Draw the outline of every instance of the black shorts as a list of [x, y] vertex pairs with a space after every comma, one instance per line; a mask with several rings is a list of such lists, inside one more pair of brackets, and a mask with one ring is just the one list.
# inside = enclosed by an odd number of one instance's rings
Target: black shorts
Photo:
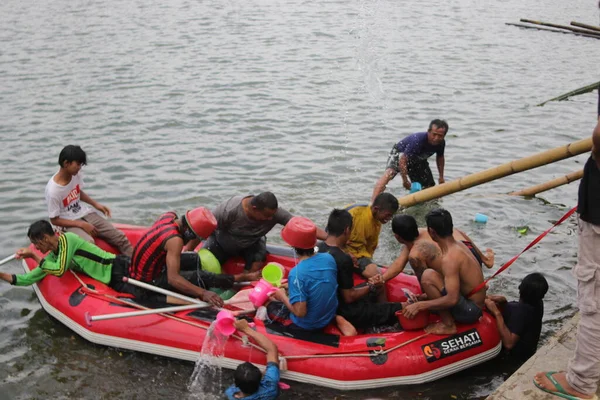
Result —
[[395, 313], [403, 308], [401, 304], [389, 302], [381, 303], [371, 302], [366, 299], [362, 299], [350, 304], [343, 304], [338, 307], [338, 314], [344, 317], [357, 328], [362, 329], [386, 325], [394, 325], [398, 320]]
[[471, 252], [472, 253], [479, 264], [481, 267], [483, 263], [483, 262], [481, 258], [477, 252], [476, 251], [472, 242], [468, 241], [464, 240], [466, 241], [462, 241], [462, 242]]
[[257, 261], [264, 262], [267, 256], [266, 241], [266, 237], [262, 237], [252, 245], [250, 247], [231, 252], [227, 252], [219, 243], [214, 235], [211, 235], [204, 243], [203, 248], [208, 249], [218, 260], [222, 267], [228, 259], [235, 256], [242, 256], [245, 262], [245, 269], [247, 270], [251, 269], [252, 264]]
[[[427, 160], [416, 157], [410, 157], [407, 161], [408, 174], [411, 182], [420, 182], [423, 188], [435, 186], [435, 182]], [[394, 146], [390, 152], [386, 165], [386, 169], [390, 169], [394, 171], [391, 177], [392, 178], [396, 176], [396, 174], [400, 172], [399, 167], [400, 152]]]
[[[467, 324], [471, 324], [477, 322], [482, 315], [482, 310], [472, 301], [466, 298], [462, 295], [460, 295], [458, 303], [453, 306], [450, 310], [451, 314], [455, 321], [460, 323]], [[442, 296], [448, 295], [444, 287], [441, 292]]]

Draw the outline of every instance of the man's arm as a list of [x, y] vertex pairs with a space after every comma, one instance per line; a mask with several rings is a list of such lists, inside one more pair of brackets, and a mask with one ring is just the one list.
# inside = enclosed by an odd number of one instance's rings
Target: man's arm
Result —
[[442, 184], [445, 182], [444, 175], [445, 158], [442, 154], [442, 156], [436, 156], [436, 162], [439, 175], [439, 183]]
[[100, 211], [108, 217], [111, 217], [111, 213], [110, 209], [106, 206], [101, 204], [94, 200], [88, 195], [84, 191], [80, 191], [80, 199], [85, 202], [91, 205], [95, 208]]
[[435, 310], [441, 310], [448, 309], [457, 304], [460, 298], [460, 288], [459, 267], [459, 263], [453, 260], [447, 262], [443, 267], [444, 285], [447, 294], [436, 299], [423, 301], [413, 304], [420, 305], [420, 309]]
[[502, 339], [503, 347], [509, 350], [513, 348], [520, 339], [519, 335], [512, 333], [505, 324], [503, 316], [493, 300], [489, 299], [486, 299], [485, 302], [486, 307], [491, 314], [495, 317], [496, 321], [497, 328]]
[[411, 183], [408, 176], [407, 157], [405, 153], [403, 153], [400, 158], [399, 163], [399, 168], [403, 183], [403, 187], [406, 189], [410, 189], [411, 187]]
[[383, 280], [386, 282], [394, 278], [403, 271], [409, 259], [410, 250], [412, 249], [407, 246], [404, 246], [400, 254], [394, 261], [387, 269], [383, 274]]
[[165, 242], [165, 250], [168, 252], [166, 258], [168, 283], [179, 292], [190, 295], [220, 307], [223, 305], [223, 300], [215, 293], [201, 288], [191, 283], [180, 275], [180, 259], [183, 246], [183, 240], [179, 237], [173, 237]]
[[256, 343], [266, 351], [266, 362], [273, 362], [279, 364], [279, 359], [278, 350], [275, 344], [263, 334], [253, 330], [245, 319], [239, 319], [234, 322], [234, 325], [237, 330], [245, 334], [249, 337], [253, 339]]
[[384, 192], [387, 185], [393, 178], [393, 173], [390, 173], [391, 169], [386, 169], [386, 170], [383, 175], [379, 178], [374, 187], [370, 203], [372, 204], [377, 196], [381, 193]]
[[278, 289], [273, 295], [272, 297], [277, 300], [281, 301], [294, 315], [300, 318], [304, 317], [307, 312], [307, 301], [299, 301], [291, 304], [289, 299], [286, 294], [284, 289]]

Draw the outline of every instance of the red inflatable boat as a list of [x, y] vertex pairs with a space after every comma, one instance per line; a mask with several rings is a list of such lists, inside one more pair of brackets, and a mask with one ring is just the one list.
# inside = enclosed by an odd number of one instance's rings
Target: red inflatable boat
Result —
[[[484, 362], [496, 356], [501, 351], [501, 343], [493, 317], [485, 312], [479, 323], [471, 325], [459, 325], [457, 334], [446, 336], [429, 335], [422, 330], [375, 334], [362, 334], [351, 337], [340, 336], [335, 327], [330, 327], [323, 333], [291, 337], [280, 324], [264, 324], [261, 320], [255, 319], [256, 329], [265, 334], [278, 346], [282, 360], [282, 378], [343, 390], [378, 388], [386, 386], [417, 384], [432, 381]], [[156, 314], [118, 319], [100, 320], [90, 323], [90, 316], [132, 311], [142, 307], [103, 284], [82, 274], [69, 272], [62, 277], [48, 276], [34, 287], [43, 308], [51, 315], [84, 338], [94, 343], [192, 361], [197, 359], [208, 328], [216, 315], [216, 310], [210, 308], [166, 314]], [[222, 367], [233, 369], [244, 361], [265, 365], [264, 353], [244, 343], [241, 337], [234, 335], [227, 340], [223, 357], [220, 361]], [[406, 288], [415, 293], [421, 293], [415, 277], [402, 274], [385, 284], [390, 301], [407, 301], [401, 289]], [[280, 263], [288, 270], [295, 264], [291, 248], [270, 246], [268, 260]], [[132, 243], [136, 243], [146, 228], [120, 225]], [[229, 261], [223, 268], [226, 273], [240, 272], [243, 264]], [[27, 272], [36, 267], [35, 261], [28, 259], [22, 263]], [[108, 244], [98, 241], [98, 245], [107, 250], [115, 252]]]

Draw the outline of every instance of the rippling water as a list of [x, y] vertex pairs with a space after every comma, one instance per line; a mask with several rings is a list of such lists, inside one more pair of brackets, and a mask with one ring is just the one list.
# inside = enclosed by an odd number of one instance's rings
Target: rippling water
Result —
[[[27, 243], [25, 233], [29, 222], [46, 216], [43, 194], [45, 184], [56, 168], [58, 152], [66, 143], [80, 144], [88, 153], [89, 164], [85, 169], [89, 194], [112, 207], [114, 221], [147, 225], [168, 208], [180, 211], [200, 205], [212, 207], [232, 195], [270, 190], [276, 193], [282, 206], [324, 225], [330, 208], [356, 201], [368, 202], [374, 181], [382, 174], [390, 146], [406, 134], [426, 129], [431, 118], [446, 118], [450, 125], [446, 155], [446, 180], [452, 179], [589, 136], [595, 123], [596, 94], [585, 95], [537, 108], [539, 102], [598, 80], [598, 40], [511, 27], [503, 24], [529, 18], [565, 24], [572, 20], [598, 25], [595, 0], [547, 1], [520, 0], [340, 1], [123, 1], [116, 0], [32, 2], [5, 0], [0, 3], [0, 121], [2, 184], [0, 188], [0, 243], [6, 256]], [[0, 398], [131, 398], [160, 399], [186, 396], [192, 364], [97, 346], [86, 342], [42, 312], [32, 290], [0, 285]], [[494, 247], [498, 263], [508, 260], [576, 203], [576, 184], [564, 186], [531, 200], [502, 195], [582, 168], [584, 155], [452, 195], [437, 202], [452, 211], [457, 226], [465, 229], [481, 247]], [[544, 271], [550, 282], [544, 331], [546, 337], [574, 313], [574, 282], [569, 272], [576, 260], [575, 220], [570, 220], [530, 251], [492, 284], [493, 291], [515, 296], [519, 280], [530, 271]], [[502, 382], [509, 370], [490, 363], [429, 385], [348, 394], [296, 383], [282, 398], [449, 398], [471, 398], [486, 395]], [[400, 250], [386, 226], [375, 258], [388, 264]], [[491, 216], [486, 226], [470, 222], [477, 211]], [[409, 209], [421, 220], [433, 203]], [[398, 178], [389, 187], [398, 197], [405, 193]], [[17, 261], [1, 268], [14, 274], [21, 271]], [[515, 228], [527, 225], [530, 233], [521, 236]], [[280, 244], [277, 230], [269, 238]]]

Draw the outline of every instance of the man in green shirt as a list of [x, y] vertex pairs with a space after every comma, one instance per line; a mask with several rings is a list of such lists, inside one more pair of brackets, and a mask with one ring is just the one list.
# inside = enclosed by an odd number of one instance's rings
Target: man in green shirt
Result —
[[43, 258], [29, 248], [21, 248], [16, 253], [18, 259], [33, 258], [39, 265], [28, 273], [16, 275], [5, 273], [0, 273], [0, 279], [17, 286], [28, 286], [38, 282], [48, 275], [52, 275], [60, 277], [64, 275], [68, 269], [83, 273], [95, 279], [112, 287], [117, 284], [122, 284], [122, 274], [118, 273], [119, 270], [126, 271], [129, 264], [129, 257], [120, 255], [116, 256], [103, 250], [73, 233], [69, 232], [56, 236], [50, 223], [42, 219], [32, 224], [29, 229], [27, 235], [32, 243], [39, 252], [48, 254]]

